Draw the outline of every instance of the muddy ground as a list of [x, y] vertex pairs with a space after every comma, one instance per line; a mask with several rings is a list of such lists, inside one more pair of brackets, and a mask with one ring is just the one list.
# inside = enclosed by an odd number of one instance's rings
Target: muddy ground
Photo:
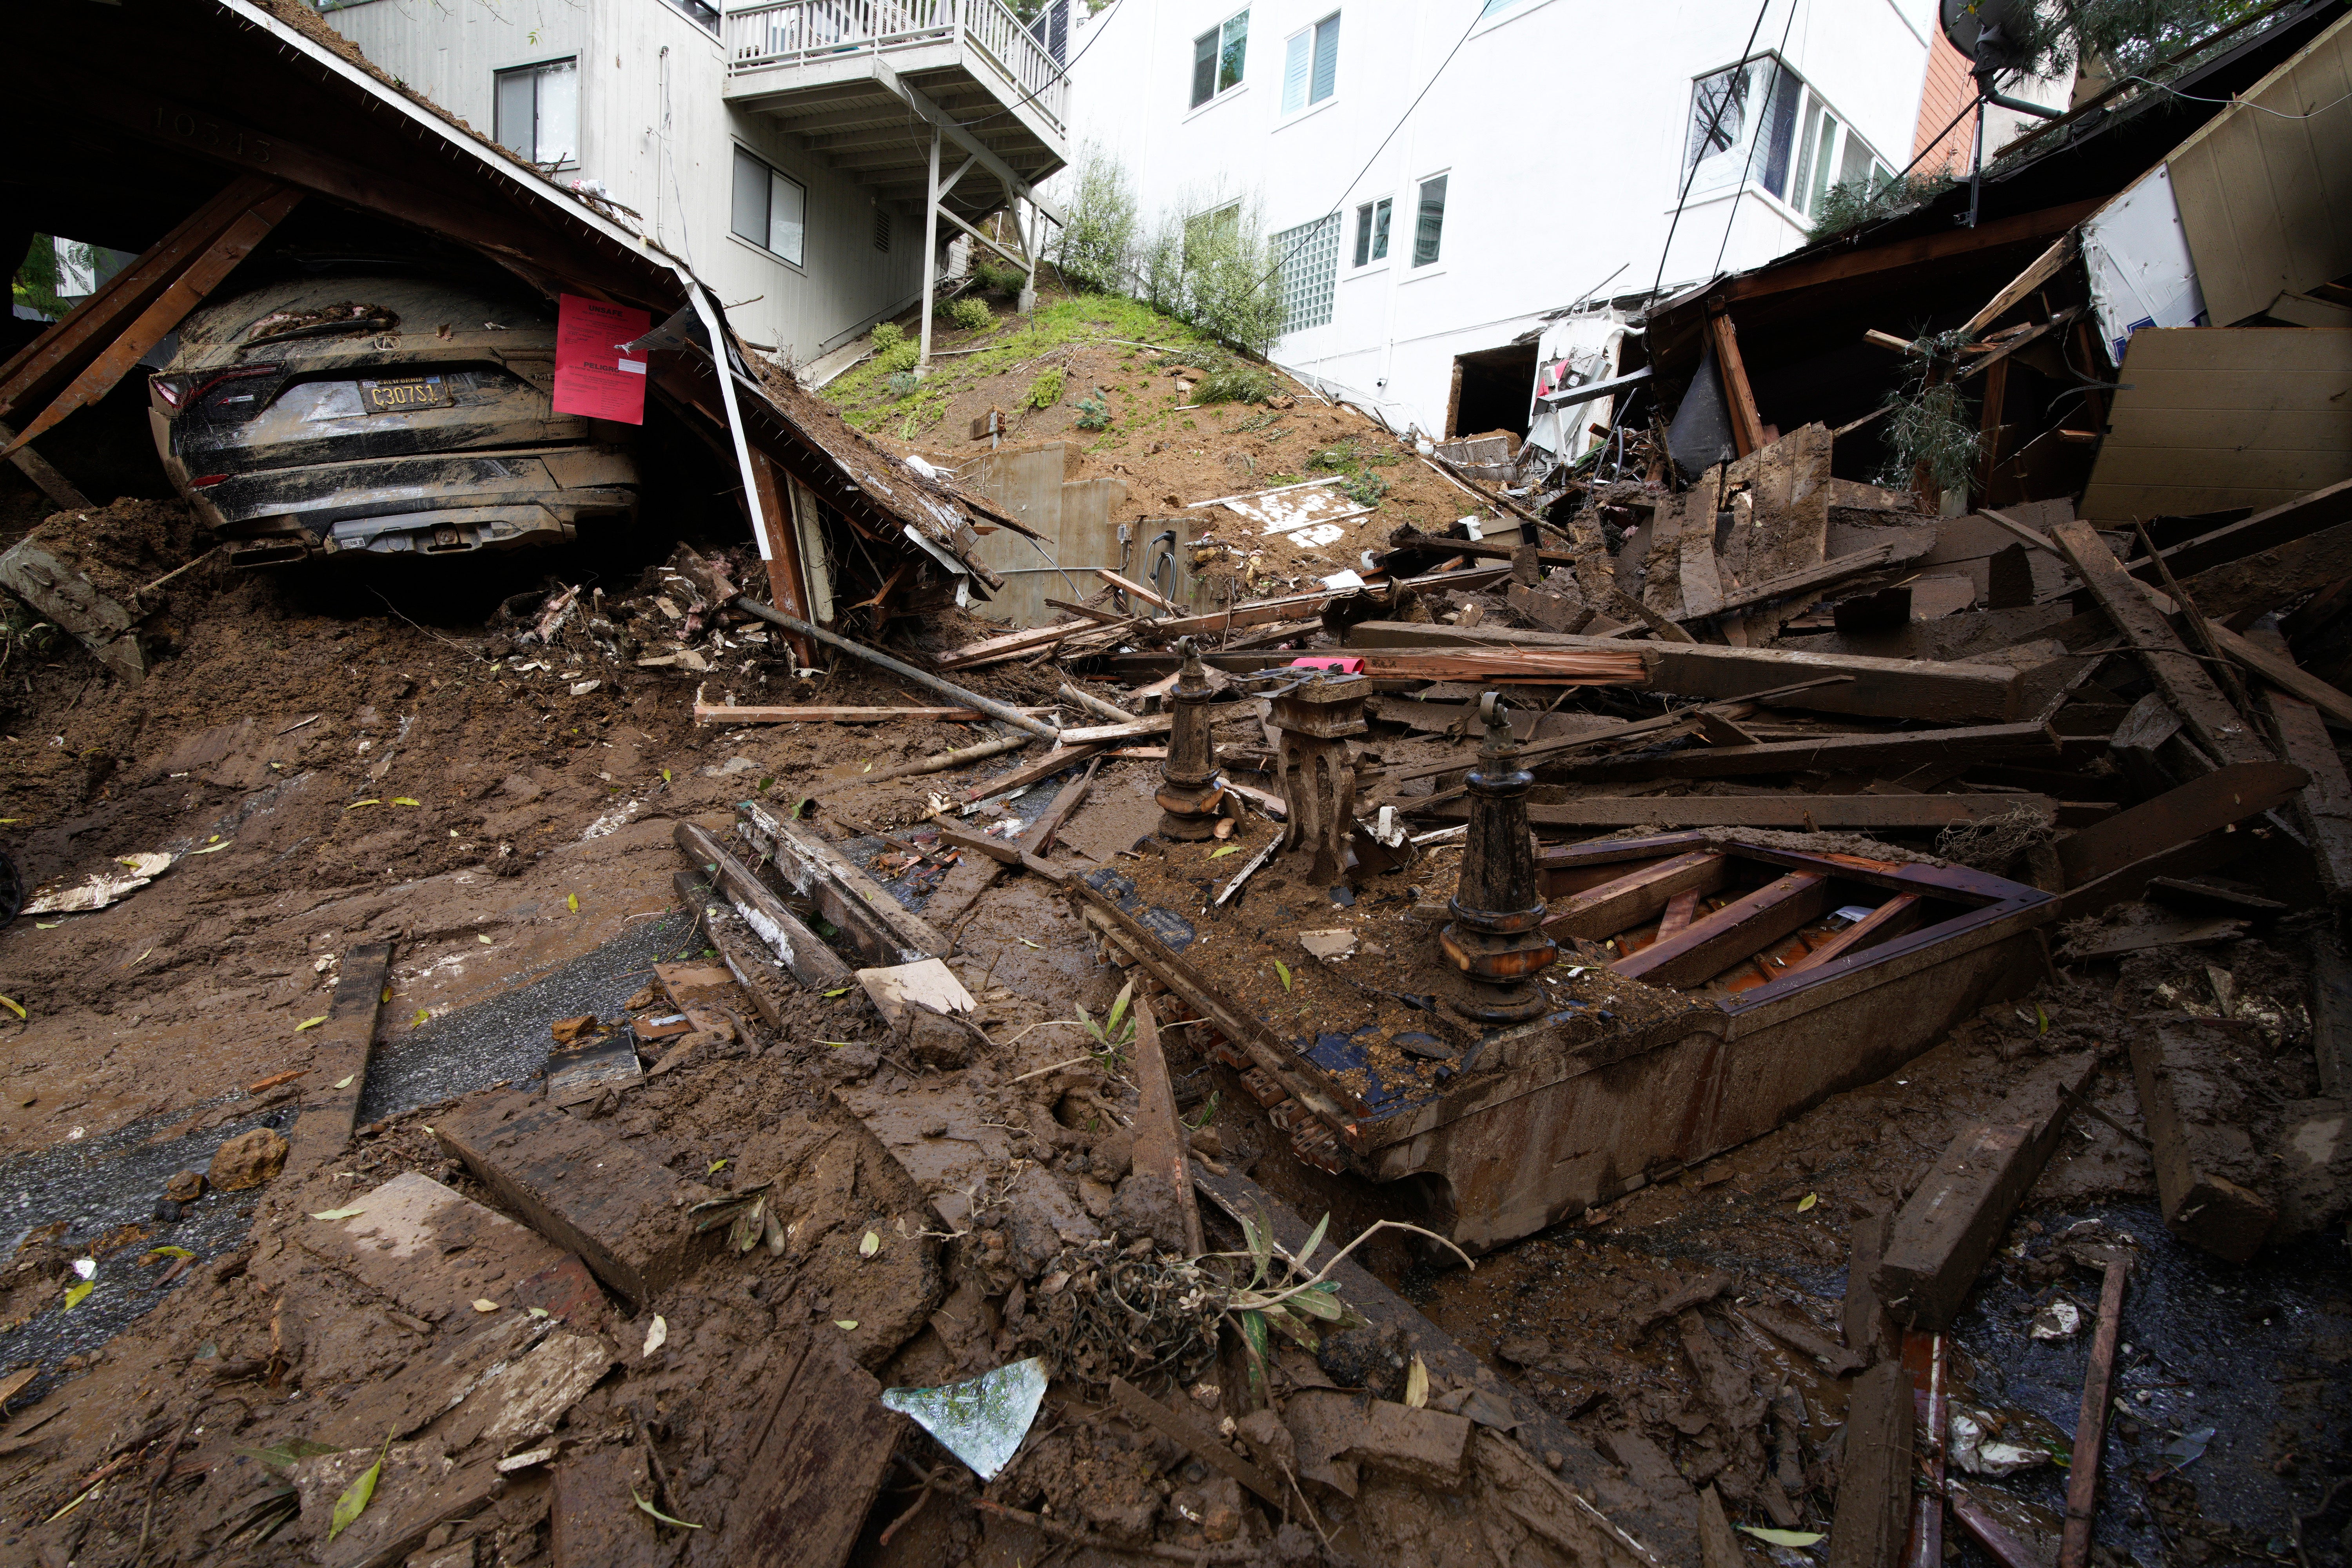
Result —
[[[33, 1370], [0, 1434], [0, 1547], [29, 1563], [116, 1562], [149, 1561], [279, 1562], [320, 1547], [321, 1505], [268, 1540], [245, 1540], [284, 1506], [291, 1441], [361, 1450], [380, 1441], [398, 1373], [444, 1352], [463, 1327], [404, 1314], [304, 1251], [307, 1218], [408, 1170], [498, 1204], [427, 1131], [460, 1098], [541, 1070], [554, 1018], [621, 1010], [656, 962], [701, 952], [671, 891], [677, 822], [721, 826], [741, 797], [794, 806], [843, 839], [916, 823], [962, 773], [866, 784], [869, 772], [977, 738], [961, 724], [719, 730], [692, 722], [696, 687], [751, 700], [894, 704], [927, 699], [855, 669], [803, 681], [753, 644], [713, 671], [644, 670], [579, 643], [520, 647], [498, 602], [551, 577], [628, 596], [658, 563], [641, 553], [550, 552], [474, 582], [231, 576], [202, 564], [161, 592], [164, 642], [148, 681], [126, 689], [73, 644], [12, 637], [0, 674], [0, 829], [31, 884], [83, 877], [143, 850], [183, 856], [160, 879], [101, 912], [23, 918], [1, 934], [0, 1075], [0, 1192], [16, 1218], [0, 1310], [0, 1364]], [[1763, 1327], [1752, 1308], [1795, 1315], [1833, 1339], [1853, 1221], [1899, 1202], [1958, 1129], [2059, 1047], [2100, 1054], [2094, 1104], [2137, 1125], [2122, 1043], [2139, 1012], [2217, 1006], [2209, 963], [2271, 1018], [2244, 1069], [2267, 1103], [2313, 1096], [2299, 935], [2279, 930], [2170, 967], [2083, 968], [1971, 1022], [1908, 1068], [1662, 1184], [1461, 1268], [1429, 1268], [1401, 1248], [1367, 1255], [1434, 1320], [1608, 1456], [1622, 1485], [1670, 1510], [1712, 1482], [1738, 1524], [1821, 1531], [1838, 1460], [1838, 1384]], [[2099, 1549], [2110, 1563], [2342, 1562], [2352, 1313], [2339, 1226], [2235, 1269], [2187, 1251], [2162, 1232], [2145, 1153], [2108, 1122], [2078, 1117], [1954, 1335], [1956, 1382], [2000, 1434], [2027, 1447], [2074, 1429], [2088, 1330], [2040, 1340], [2030, 1330], [2062, 1298], [2087, 1319], [2098, 1289], [2083, 1243], [2128, 1235], [2143, 1261], [2126, 1307], [2119, 1440], [2109, 1447]], [[881, 1268], [851, 1268], [827, 1249], [715, 1254], [642, 1310], [601, 1295], [570, 1321], [622, 1363], [569, 1410], [558, 1439], [651, 1487], [650, 1442], [679, 1512], [715, 1527], [740, 1500], [754, 1388], [782, 1339], [841, 1321], [884, 1384], [935, 1382], [1021, 1352], [1021, 1332], [958, 1344], [899, 1318], [966, 1265], [892, 1227], [891, 1193], [861, 1178], [831, 1195], [798, 1188], [797, 1211], [887, 1237]], [[862, 998], [799, 995], [786, 1030], [690, 1063], [605, 1112], [650, 1160], [715, 1192], [782, 1172], [814, 1183], [836, 1084], [911, 1093], [937, 1076], [893, 1051]], [[984, 897], [954, 957], [996, 1046], [978, 1064], [1002, 1082], [1087, 1051], [1080, 1006], [1098, 1019], [1121, 983], [1061, 902], [1015, 877]], [[352, 943], [392, 940], [396, 952], [360, 1139], [344, 1161], [163, 1215], [163, 1184], [240, 1132], [290, 1124], [317, 1084], [311, 1031]], [[1019, 1509], [1045, 1501], [1129, 1542], [1224, 1541], [1223, 1482], [1108, 1425], [1085, 1393], [1056, 1391], [1043, 1439], [992, 1495]], [[920, 1497], [895, 1477], [866, 1531], [865, 1562], [1037, 1562], [1045, 1537], [936, 1501], [886, 1549], [879, 1528]], [[1173, 1065], [1221, 1159], [1305, 1204], [1316, 1191], [1230, 1076], [1176, 1046]], [[174, 506], [135, 500], [45, 527], [117, 583], [152, 582], [195, 548]], [[1354, 1562], [1433, 1561], [1454, 1554], [1443, 1511], [1377, 1489], [1323, 1521]], [[1111, 864], [1151, 826], [1151, 763], [1111, 763], [1066, 837], [1070, 854]], [[553, 1552], [546, 1472], [523, 1470], [462, 1535], [470, 1563], [526, 1563]], [[2021, 1532], [2053, 1532], [2064, 1472], [2043, 1461], [1997, 1482]], [[615, 1556], [719, 1561], [719, 1531], [665, 1533], [633, 1517]], [[1713, 1270], [1727, 1281], [1696, 1319], [1716, 1352], [1703, 1355], [1647, 1309]], [[1015, 664], [969, 678], [1004, 700], [1046, 701], [1064, 671]], [[1427, 731], [1384, 728], [1368, 749], [1402, 766], [1458, 750]], [[1265, 1522], [1234, 1527], [1265, 1561], [1312, 1561], [1317, 1543]], [[187, 1423], [192, 1444], [164, 1475], [110, 1466]], [[1246, 918], [1304, 924], [1317, 911], [1269, 884]], [[1007, 1121], [1069, 1116], [1052, 1075]], [[1043, 1131], [1074, 1184], [1101, 1152]], [[986, 629], [951, 616], [915, 634], [938, 647]], [[1215, 485], [1222, 461], [1167, 477], [1171, 495]], [[95, 1290], [66, 1307], [74, 1258], [96, 1260]], [[1750, 1560], [1820, 1561], [1747, 1535]], [[1298, 463], [1322, 427], [1258, 466]], [[9, 496], [19, 533], [42, 510]], [[1285, 1387], [1318, 1376], [1293, 1357]]]

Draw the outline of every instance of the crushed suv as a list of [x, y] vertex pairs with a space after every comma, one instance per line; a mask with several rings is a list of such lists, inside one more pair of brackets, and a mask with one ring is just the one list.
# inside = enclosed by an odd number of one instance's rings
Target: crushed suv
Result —
[[474, 288], [412, 276], [341, 271], [257, 286], [192, 313], [181, 326], [178, 349], [151, 382], [151, 422], [167, 473], [240, 565], [260, 565], [344, 552], [442, 554], [542, 544], [572, 538], [586, 520], [625, 521], [635, 515], [639, 485], [632, 427], [552, 412], [556, 327], [551, 312]]

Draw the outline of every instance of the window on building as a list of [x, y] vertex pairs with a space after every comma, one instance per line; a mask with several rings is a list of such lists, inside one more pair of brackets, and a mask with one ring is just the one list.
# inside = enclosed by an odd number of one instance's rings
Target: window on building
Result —
[[803, 265], [804, 246], [805, 188], [739, 146], [734, 154], [731, 228], [735, 235], [793, 264]]
[[578, 160], [579, 79], [576, 58], [496, 73], [494, 110], [496, 141], [528, 161], [540, 165], [572, 164]]
[[1281, 331], [1285, 333], [1328, 324], [1332, 320], [1341, 233], [1341, 216], [1334, 213], [1272, 237], [1274, 253], [1280, 260], [1280, 296], [1284, 311]]
[[1340, 16], [1336, 13], [1286, 39], [1282, 111], [1287, 114], [1329, 99], [1335, 90]]
[[1386, 197], [1358, 206], [1352, 265], [1361, 268], [1388, 257], [1393, 200]]
[[1683, 169], [1690, 196], [1699, 196], [1748, 183], [1757, 184], [1805, 216], [1811, 216], [1832, 185], [1867, 180], [1875, 183], [1891, 177], [1886, 164], [1792, 71], [1769, 56], [1700, 79], [1695, 85]]
[[668, 0], [668, 4], [715, 35], [720, 31], [720, 14], [718, 8], [703, 0]]
[[1524, 2], [1524, 0], [1486, 0], [1481, 14], [1481, 18], [1493, 16], [1511, 9]]
[[1412, 263], [1415, 268], [1432, 265], [1439, 259], [1447, 192], [1448, 175], [1439, 175], [1420, 183]]
[[1195, 39], [1191, 103], [1195, 108], [1239, 84], [1244, 78], [1249, 14], [1245, 9]]
[[1230, 244], [1238, 237], [1242, 214], [1241, 203], [1237, 200], [1186, 219], [1184, 231], [1185, 249], [1188, 260], [1197, 260], [1222, 242]]

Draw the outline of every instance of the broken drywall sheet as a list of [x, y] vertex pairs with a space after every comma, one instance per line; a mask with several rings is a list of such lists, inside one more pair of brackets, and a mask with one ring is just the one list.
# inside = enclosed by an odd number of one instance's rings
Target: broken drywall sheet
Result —
[[2111, 358], [2120, 365], [2132, 333], [2144, 327], [2183, 327], [2207, 324], [2206, 307], [2167, 167], [2160, 166], [2084, 223], [2083, 248], [2095, 309]]

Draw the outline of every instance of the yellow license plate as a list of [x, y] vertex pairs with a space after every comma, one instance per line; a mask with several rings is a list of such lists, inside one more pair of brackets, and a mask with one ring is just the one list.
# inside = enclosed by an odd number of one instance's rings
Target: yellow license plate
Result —
[[442, 377], [395, 380], [361, 381], [360, 385], [363, 408], [369, 413], [403, 412], [449, 405], [452, 400]]

